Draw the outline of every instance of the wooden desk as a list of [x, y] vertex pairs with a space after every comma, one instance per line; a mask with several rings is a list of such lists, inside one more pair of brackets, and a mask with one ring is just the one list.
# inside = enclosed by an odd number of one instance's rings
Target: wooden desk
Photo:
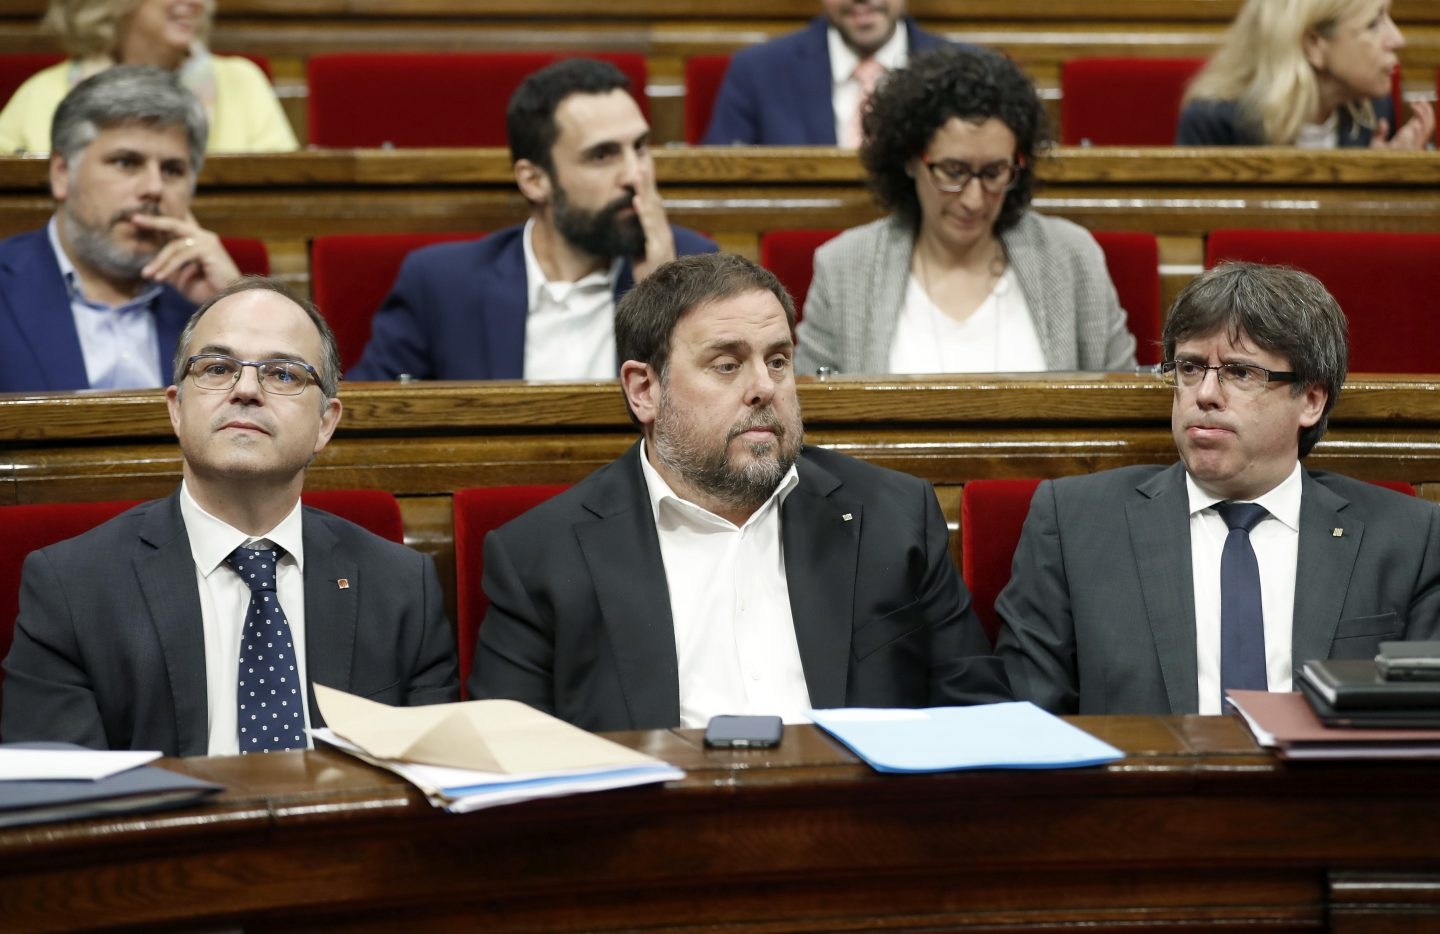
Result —
[[165, 766], [222, 783], [230, 790], [206, 806], [182, 811], [0, 831], [0, 917], [7, 932], [141, 928], [391, 931], [950, 931], [966, 926], [1005, 931], [1136, 930], [1419, 931], [1440, 925], [1440, 852], [1432, 829], [1440, 822], [1439, 767], [1424, 763], [1279, 763], [1257, 747], [1234, 718], [1077, 718], [1075, 722], [1129, 753], [1116, 765], [1081, 770], [889, 776], [874, 773], [812, 727], [791, 727], [778, 751], [706, 752], [697, 731], [616, 734], [617, 739], [676, 763], [689, 774], [679, 783], [450, 815], [435, 810], [400, 780], [329, 750], [245, 758], [169, 760]]

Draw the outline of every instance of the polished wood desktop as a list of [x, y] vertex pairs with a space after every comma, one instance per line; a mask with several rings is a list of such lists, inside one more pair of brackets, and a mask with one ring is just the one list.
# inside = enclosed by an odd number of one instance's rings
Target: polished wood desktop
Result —
[[184, 810], [0, 831], [0, 927], [9, 932], [122, 929], [203, 930], [788, 932], [1004, 930], [1009, 931], [1229, 930], [1379, 932], [1434, 930], [1440, 923], [1440, 851], [1433, 828], [1440, 822], [1439, 766], [1421, 762], [1284, 763], [1257, 747], [1238, 719], [1218, 717], [1116, 717], [1073, 720], [1129, 754], [1111, 766], [1061, 771], [985, 771], [903, 776], [877, 774], [812, 727], [788, 727], [782, 747], [771, 751], [706, 751], [696, 730], [619, 734], [615, 738], [683, 767], [688, 777], [670, 784], [515, 805], [463, 815], [443, 814], [397, 778], [330, 750], [243, 758], [166, 760], [163, 766], [224, 784], [228, 790], [205, 805]]

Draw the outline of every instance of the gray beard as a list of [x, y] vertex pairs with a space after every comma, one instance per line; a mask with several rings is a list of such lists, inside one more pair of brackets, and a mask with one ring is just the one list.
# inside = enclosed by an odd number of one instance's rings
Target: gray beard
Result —
[[142, 278], [141, 271], [159, 253], [159, 247], [147, 253], [138, 253], [118, 246], [109, 236], [107, 230], [93, 228], [80, 220], [71, 210], [68, 201], [63, 209], [65, 213], [66, 231], [69, 236], [70, 246], [76, 253], [81, 262], [97, 271], [108, 279], [130, 283], [137, 282]]
[[[662, 403], [668, 415], [663, 431], [658, 423], [653, 439], [656, 457], [697, 491], [715, 502], [737, 510], [752, 511], [764, 503], [774, 492], [797, 458], [803, 437], [789, 438], [787, 429], [771, 408], [757, 414], [743, 424], [733, 428], [722, 446], [703, 446], [695, 441], [698, 432], [686, 429], [688, 421], [667, 404]], [[771, 427], [777, 432], [773, 441], [751, 445], [751, 454], [758, 458], [740, 467], [733, 466], [728, 459], [729, 442], [740, 433], [755, 427]], [[774, 451], [773, 459], [757, 459]]]

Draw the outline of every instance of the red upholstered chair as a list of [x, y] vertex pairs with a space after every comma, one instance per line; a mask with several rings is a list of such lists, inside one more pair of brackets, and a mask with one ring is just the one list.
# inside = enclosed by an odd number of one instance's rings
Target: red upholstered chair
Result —
[[776, 275], [790, 293], [796, 306], [797, 316], [802, 313], [804, 304], [813, 275], [813, 257], [817, 248], [843, 231], [836, 229], [786, 229], [769, 231], [762, 235], [759, 248], [760, 264]]
[[63, 60], [65, 56], [58, 52], [21, 52], [0, 54], [0, 108], [4, 105], [19, 87], [23, 83], [34, 74]]
[[369, 339], [371, 319], [395, 283], [403, 258], [412, 251], [434, 243], [478, 238], [485, 234], [474, 232], [449, 232], [445, 233], [426, 233], [335, 235], [317, 237], [312, 241], [310, 261], [312, 298], [336, 334], [343, 366], [347, 370], [358, 362]]
[[478, 638], [478, 631], [488, 609], [488, 600], [482, 588], [484, 566], [483, 543], [486, 534], [568, 488], [567, 484], [468, 488], [456, 490], [453, 496], [455, 553], [457, 588], [457, 643], [462, 700], [468, 695], [466, 688]]
[[1440, 373], [1440, 343], [1435, 340], [1431, 308], [1440, 287], [1440, 234], [1223, 229], [1211, 231], [1207, 239], [1206, 264], [1210, 268], [1227, 259], [1293, 266], [1315, 275], [1338, 301], [1350, 324], [1350, 371], [1382, 373]]
[[271, 273], [267, 247], [263, 241], [255, 238], [223, 237], [221, 241], [223, 246], [237, 266], [242, 275], [262, 275], [267, 276]]
[[1041, 481], [1037, 479], [1004, 479], [1000, 480], [972, 480], [964, 484], [961, 505], [962, 573], [972, 597], [974, 608], [992, 644], [998, 635], [1000, 621], [995, 609], [995, 600], [1010, 578], [1013, 557], [1034, 492]]
[[377, 535], [397, 543], [404, 543], [403, 518], [398, 501], [392, 493], [377, 489], [306, 490], [302, 494], [302, 500], [305, 504], [334, 514], [357, 524]]
[[715, 102], [729, 64], [731, 55], [693, 55], [685, 62], [685, 141], [692, 146], [698, 144], [708, 128]]
[[1155, 235], [1147, 232], [1122, 232], [1102, 231], [1093, 234], [1103, 251], [1111, 278], [1116, 288], [1121, 305], [1126, 311], [1128, 324], [1137, 341], [1136, 353], [1138, 364], [1145, 365], [1159, 363], [1161, 358], [1160, 337], [1162, 320], [1161, 309], [1158, 246]]
[[[441, 53], [372, 52], [311, 55], [307, 63], [309, 140], [313, 145], [331, 147], [498, 147], [507, 145], [505, 112], [510, 96], [527, 75], [569, 55], [545, 52]], [[614, 63], [630, 78], [632, 95], [648, 117], [647, 66], [640, 53], [596, 53], [592, 57]]]
[[1078, 58], [1064, 62], [1061, 69], [1061, 143], [1067, 145], [1128, 146], [1173, 146], [1184, 89], [1206, 60], [1197, 58]]

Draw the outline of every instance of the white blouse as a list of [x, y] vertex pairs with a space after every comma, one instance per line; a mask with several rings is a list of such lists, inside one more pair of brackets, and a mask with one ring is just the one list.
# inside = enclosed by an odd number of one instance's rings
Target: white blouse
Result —
[[988, 297], [966, 320], [957, 321], [935, 305], [916, 277], [911, 274], [890, 351], [888, 372], [896, 374], [988, 372], [1043, 372], [1047, 367], [1034, 322], [1012, 267], [1007, 268]]

